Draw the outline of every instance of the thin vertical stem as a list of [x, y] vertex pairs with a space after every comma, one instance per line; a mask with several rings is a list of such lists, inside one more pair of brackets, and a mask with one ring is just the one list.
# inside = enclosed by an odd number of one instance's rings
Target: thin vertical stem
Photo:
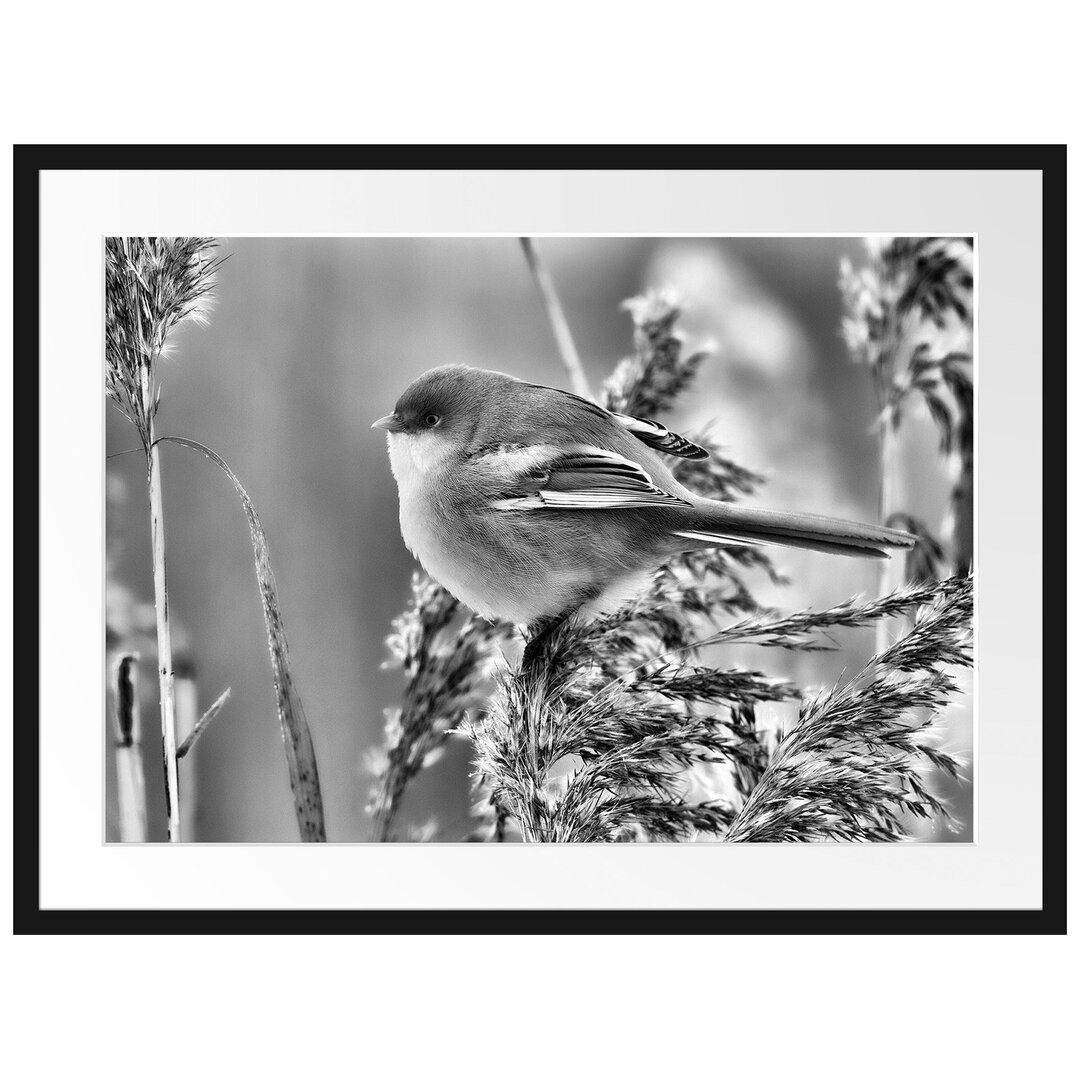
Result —
[[572, 388], [577, 394], [591, 401], [593, 397], [579, 356], [575, 347], [569, 327], [551, 279], [543, 265], [532, 239], [528, 237], [520, 237], [520, 242], [527, 262], [545, 307], [560, 355], [569, 375]]
[[141, 749], [141, 734], [139, 713], [137, 667], [138, 653], [120, 655], [114, 667], [114, 715], [116, 730], [116, 759], [120, 838], [124, 842], [142, 842], [146, 840], [146, 816], [145, 787]]
[[[892, 393], [902, 341], [902, 330], [895, 311], [890, 308], [878, 362], [874, 369], [874, 381], [878, 406], [879, 446], [879, 493], [878, 522], [886, 526], [892, 514], [898, 511], [901, 492], [899, 444], [899, 403], [895, 401]], [[898, 551], [879, 563], [878, 595], [883, 596], [901, 586], [906, 580], [906, 556]], [[878, 620], [875, 632], [875, 652], [880, 653], [893, 642], [897, 617]]]
[[[878, 520], [885, 525], [896, 508], [897, 431], [891, 415], [882, 412], [880, 426], [880, 467]], [[904, 577], [902, 570], [904, 563], [904, 554], [897, 553], [879, 563], [878, 595], [883, 596], [903, 583]], [[876, 653], [882, 652], [892, 641], [892, 619], [879, 619], [876, 628]]]
[[147, 477], [150, 506], [156, 617], [163, 763], [168, 830], [168, 839], [172, 842], [180, 841], [180, 817], [175, 710], [174, 678], [165, 553], [165, 530], [160, 465], [160, 450], [155, 441], [154, 412], [149, 363], [144, 363], [141, 368], [143, 406], [147, 419]]
[[391, 828], [397, 807], [397, 796], [400, 792], [395, 793], [395, 778], [393, 769], [387, 769], [380, 794], [376, 802], [376, 808], [373, 815], [372, 832], [372, 839], [377, 842], [389, 842], [391, 834]]
[[974, 464], [972, 432], [968, 429], [961, 437], [962, 441], [959, 457], [959, 475], [951, 493], [947, 519], [946, 540], [953, 555], [953, 572], [957, 574], [967, 573], [973, 566], [974, 476]]

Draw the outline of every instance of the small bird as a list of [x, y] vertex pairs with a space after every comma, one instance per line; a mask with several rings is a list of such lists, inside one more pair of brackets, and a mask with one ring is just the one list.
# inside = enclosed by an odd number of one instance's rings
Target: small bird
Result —
[[447, 365], [425, 372], [404, 391], [392, 412], [371, 426], [386, 430], [391, 469], [398, 485], [401, 533], [406, 545], [433, 578], [481, 617], [537, 627], [549, 625], [582, 608], [586, 614], [608, 610], [641, 591], [661, 565], [678, 553], [712, 547], [747, 544], [777, 544], [853, 556], [886, 557], [885, 548], [910, 548], [916, 539], [907, 532], [820, 516], [755, 508], [699, 497], [674, 479], [666, 458], [707, 458], [708, 451], [654, 421], [613, 412], [569, 392], [462, 365]]

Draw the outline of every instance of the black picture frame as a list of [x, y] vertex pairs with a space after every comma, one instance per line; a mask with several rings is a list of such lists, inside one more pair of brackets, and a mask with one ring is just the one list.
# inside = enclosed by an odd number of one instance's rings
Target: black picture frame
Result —
[[[38, 591], [42, 572], [39, 544], [39, 180], [43, 170], [481, 169], [590, 170], [641, 168], [641, 146], [149, 145], [21, 145], [14, 147], [14, 250], [20, 271], [14, 277], [14, 399], [20, 403], [15, 478], [14, 594], [18, 623], [14, 669], [14, 796], [13, 925], [16, 934], [189, 933], [207, 934], [298, 933], [532, 933], [1063, 934], [1066, 929], [1066, 707], [1044, 678], [1043, 710], [1056, 720], [1042, 747], [1042, 908], [1035, 910], [679, 910], [271, 910], [156, 909], [152, 910], [42, 910], [40, 896]], [[665, 146], [665, 169], [870, 170], [1032, 170], [1042, 172], [1043, 369], [1048, 355], [1062, 363], [1066, 341], [1066, 248], [1060, 236], [1066, 219], [1066, 149], [1064, 145], [723, 145]], [[1048, 442], [1066, 432], [1066, 403], [1057, 381], [1043, 380], [1043, 470], [1063, 471], [1064, 455]], [[1063, 605], [1050, 602], [1051, 581], [1043, 577], [1043, 673], [1064, 671], [1065, 626]], [[1064, 499], [1043, 504], [1043, 560], [1061, 559], [1060, 544], [1066, 529]]]

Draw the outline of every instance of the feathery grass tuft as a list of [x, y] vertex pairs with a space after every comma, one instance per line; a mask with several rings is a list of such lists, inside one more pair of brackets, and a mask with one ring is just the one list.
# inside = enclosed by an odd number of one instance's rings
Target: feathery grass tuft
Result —
[[871, 264], [857, 271], [846, 258], [841, 265], [840, 287], [847, 312], [841, 328], [854, 359], [871, 367], [895, 367], [896, 354], [904, 339], [911, 339], [911, 347], [951, 327], [962, 329], [970, 324], [972, 312], [973, 270], [973, 243], [971, 238], [873, 238], [866, 243]]
[[614, 841], [638, 838], [685, 839], [700, 833], [720, 833], [733, 814], [732, 808], [718, 802], [692, 803], [685, 798], [685, 772], [695, 764], [754, 758], [756, 752], [722, 715], [698, 715], [681, 707], [686, 700], [717, 702], [750, 696], [777, 699], [786, 695], [787, 688], [744, 672], [721, 673], [687, 669], [654, 669], [631, 689], [607, 678], [600, 665], [572, 647], [579, 626], [568, 621], [546, 637], [535, 661], [518, 672], [502, 672], [487, 717], [468, 719], [463, 726], [476, 750], [476, 765], [497, 805], [518, 823], [526, 841]]
[[[156, 363], [168, 347], [170, 333], [185, 320], [206, 323], [218, 270], [224, 259], [215, 255], [217, 241], [204, 237], [180, 238], [108, 237], [105, 243], [106, 353], [106, 389], [109, 396], [135, 426], [148, 452], [151, 444], [151, 423], [160, 403], [160, 384], [157, 379]], [[149, 393], [144, 392], [145, 377], [149, 375]]]
[[[797, 724], [784, 736], [726, 834], [729, 841], [898, 840], [908, 836], [905, 820], [910, 815], [929, 819], [937, 816], [952, 824], [948, 808], [929, 791], [925, 773], [935, 768], [957, 778], [961, 764], [932, 744], [932, 720], [959, 689], [947, 668], [971, 664], [972, 578], [952, 578], [947, 589], [921, 610], [910, 631], [872, 659], [853, 680], [804, 702]], [[931, 714], [916, 720], [914, 714], [924, 711]]]
[[820, 611], [804, 611], [773, 619], [750, 617], [732, 624], [698, 643], [699, 647], [716, 644], [752, 643], [765, 646], [815, 651], [833, 647], [821, 643], [814, 633], [836, 627], [853, 628], [871, 626], [883, 619], [905, 614], [942, 596], [947, 597], [963, 587], [966, 577], [954, 577], [946, 580], [922, 585], [908, 584], [881, 598], [861, 603], [854, 598]]
[[394, 621], [394, 632], [387, 641], [393, 659], [385, 666], [400, 666], [406, 677], [406, 687], [401, 707], [388, 713], [384, 746], [368, 761], [375, 778], [368, 810], [374, 815], [374, 838], [384, 841], [390, 838], [393, 821], [406, 786], [424, 767], [436, 761], [450, 732], [464, 719], [468, 709], [483, 708], [491, 689], [491, 669], [512, 628], [470, 616], [446, 590], [418, 572], [413, 576], [411, 601], [406, 611]]
[[663, 660], [662, 654], [630, 667], [637, 655], [615, 646], [608, 652], [589, 626], [570, 619], [545, 638], [534, 663], [501, 674], [488, 716], [465, 723], [477, 753], [477, 767], [496, 803], [521, 824], [524, 838], [533, 841], [582, 841], [640, 839], [684, 839], [722, 832], [734, 811], [720, 801], [688, 802], [688, 773], [694, 766], [720, 764], [759, 770], [762, 748], [756, 732], [748, 729], [744, 707], [763, 701], [781, 701], [795, 696], [794, 686], [754, 671], [713, 669]]
[[603, 385], [601, 404], [612, 411], [645, 417], [654, 417], [671, 408], [678, 397], [689, 385], [707, 354], [702, 351], [683, 356], [681, 339], [674, 328], [681, 309], [670, 291], [655, 291], [624, 301], [623, 308], [632, 316], [636, 355], [623, 359]]
[[[870, 369], [877, 397], [881, 462], [880, 521], [905, 510], [896, 504], [896, 435], [906, 404], [915, 396], [922, 400], [941, 433], [941, 453], [955, 456], [959, 465], [951, 499], [953, 511], [949, 532], [955, 571], [964, 574], [972, 564], [972, 539], [963, 519], [969, 519], [974, 467], [973, 334], [974, 245], [972, 238], [878, 238], [868, 242], [869, 265], [856, 270], [848, 259], [841, 262], [840, 288], [846, 309], [841, 331], [854, 361]], [[881, 565], [882, 590], [897, 568]]]
[[[885, 522], [887, 527], [900, 529], [917, 537], [914, 546], [905, 553], [905, 575], [907, 581], [918, 584], [932, 583], [949, 575], [950, 560], [944, 546], [924, 522], [910, 514], [894, 513]], [[960, 572], [968, 572], [966, 567]]]
[[[798, 698], [797, 688], [756, 671], [720, 670], [675, 662], [663, 652], [629, 668], [621, 643], [606, 653], [604, 630], [570, 621], [546, 638], [534, 665], [501, 675], [488, 716], [468, 719], [463, 728], [475, 743], [477, 767], [494, 802], [521, 825], [524, 838], [531, 841], [685, 839], [704, 834], [723, 836], [728, 823], [746, 817], [720, 801], [693, 804], [685, 799], [689, 771], [696, 766], [722, 764], [733, 769], [739, 790], [750, 797], [769, 774], [765, 762], [775, 760], [752, 719], [755, 704]], [[869, 740], [862, 751], [876, 786], [858, 772], [856, 755], [841, 763], [852, 803], [877, 798], [885, 784], [907, 786], [901, 809], [925, 816], [943, 812], [909, 757], [916, 755], [955, 776], [958, 764], [925, 742], [911, 741], [929, 727], [930, 720], [900, 729], [901, 712], [919, 707], [938, 709], [957, 689], [948, 674], [922, 675], [929, 667], [970, 663], [971, 579], [956, 578], [927, 587], [908, 586], [894, 595], [860, 605], [853, 600], [822, 612], [806, 612], [774, 620], [744, 619], [696, 645], [744, 642], [783, 648], [828, 648], [815, 635], [831, 628], [871, 625], [879, 619], [931, 604], [936, 614], [922, 616], [915, 629], [870, 664], [879, 676], [850, 697], [830, 705], [829, 716], [839, 715], [855, 739]], [[831, 822], [815, 824], [834, 838], [897, 839], [904, 835], [896, 813], [886, 837], [885, 825], [865, 819], [850, 825], [849, 835]], [[838, 735], [830, 730], [809, 748], [833, 751]], [[824, 707], [816, 698], [803, 710], [812, 721]], [[872, 758], [878, 743], [895, 751], [888, 760]], [[621, 676], [610, 678], [616, 655], [625, 667]], [[885, 711], [884, 719], [873, 711], [877, 701]], [[825, 838], [808, 829], [801, 838]], [[862, 795], [855, 785], [870, 784]]]

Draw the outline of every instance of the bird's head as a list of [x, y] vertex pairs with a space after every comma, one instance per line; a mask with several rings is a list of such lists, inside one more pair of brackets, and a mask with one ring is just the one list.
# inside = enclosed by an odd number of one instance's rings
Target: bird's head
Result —
[[465, 440], [476, 427], [488, 388], [484, 377], [500, 378], [497, 374], [482, 371], [462, 365], [447, 365], [428, 371], [413, 382], [400, 396], [392, 413], [375, 421], [372, 427], [408, 437], [434, 436], [442, 440]]
[[428, 371], [412, 383], [400, 396], [392, 413], [376, 421], [371, 427], [387, 430], [392, 469], [400, 484], [431, 473], [468, 446], [480, 422], [484, 408], [499, 408], [505, 405], [506, 391], [518, 381], [507, 376], [460, 365], [448, 365]]

